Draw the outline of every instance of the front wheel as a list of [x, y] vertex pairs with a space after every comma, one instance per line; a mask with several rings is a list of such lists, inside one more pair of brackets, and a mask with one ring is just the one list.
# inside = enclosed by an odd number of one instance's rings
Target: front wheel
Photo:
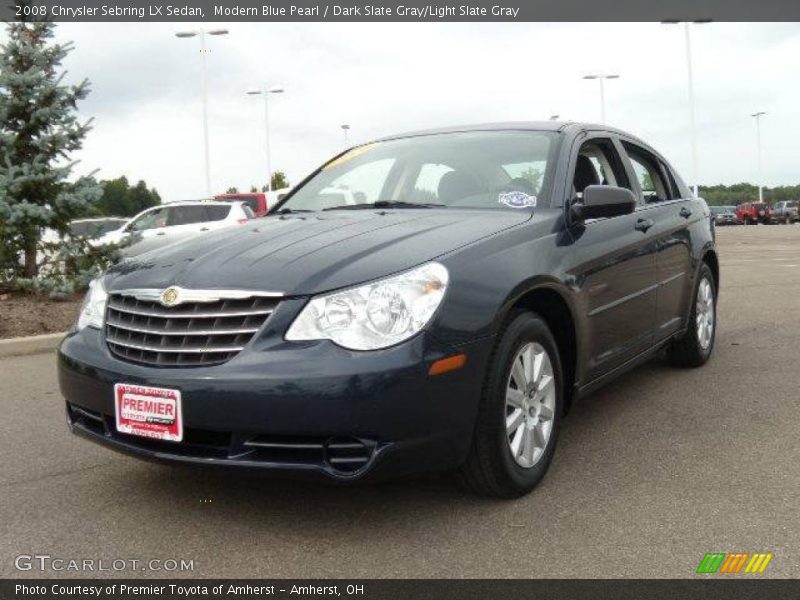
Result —
[[685, 367], [700, 367], [710, 358], [714, 346], [716, 329], [716, 292], [713, 275], [708, 265], [704, 262], [700, 269], [697, 283], [695, 287], [687, 330], [682, 337], [672, 342], [668, 349], [669, 360], [676, 366]]
[[546, 323], [534, 313], [521, 313], [511, 319], [501, 335], [492, 357], [482, 393], [477, 420], [469, 455], [459, 472], [462, 482], [477, 493], [502, 498], [519, 497], [531, 491], [545, 475], [553, 456], [561, 417], [563, 384], [562, 368], [556, 343]]

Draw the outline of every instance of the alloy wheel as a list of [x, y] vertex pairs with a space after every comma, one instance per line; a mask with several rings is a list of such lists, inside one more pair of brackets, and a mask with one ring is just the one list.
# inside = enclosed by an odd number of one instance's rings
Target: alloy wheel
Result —
[[556, 388], [552, 362], [549, 355], [542, 345], [535, 343], [526, 343], [515, 355], [506, 388], [506, 436], [512, 456], [518, 465], [524, 468], [531, 468], [540, 460], [547, 446], [552, 433], [556, 402]]
[[712, 285], [707, 278], [703, 278], [698, 287], [696, 302], [696, 316], [697, 338], [703, 350], [707, 350], [710, 346], [713, 338], [715, 319], [715, 309]]

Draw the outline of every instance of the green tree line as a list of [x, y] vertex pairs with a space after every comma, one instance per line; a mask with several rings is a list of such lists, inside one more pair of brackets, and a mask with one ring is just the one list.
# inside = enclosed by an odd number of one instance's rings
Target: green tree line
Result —
[[116, 179], [101, 181], [102, 195], [97, 202], [85, 216], [111, 216], [128, 217], [133, 216], [145, 209], [161, 203], [161, 198], [155, 188], [148, 188], [146, 183], [142, 179], [132, 187], [124, 175]]
[[[699, 186], [698, 192], [700, 197], [704, 198], [709, 205], [736, 205], [743, 202], [754, 201], [758, 200], [758, 186], [748, 183], [739, 183], [728, 186], [720, 184], [711, 186]], [[769, 203], [773, 203], [786, 200], [800, 200], [800, 185], [789, 186], [763, 187], [763, 194], [764, 200]]]

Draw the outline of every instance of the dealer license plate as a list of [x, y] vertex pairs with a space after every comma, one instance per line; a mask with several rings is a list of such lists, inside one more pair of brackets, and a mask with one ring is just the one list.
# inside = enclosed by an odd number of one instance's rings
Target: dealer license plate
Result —
[[128, 434], [168, 441], [180, 442], [183, 438], [183, 430], [181, 406], [181, 394], [179, 390], [120, 383], [114, 385], [116, 422], [117, 431]]

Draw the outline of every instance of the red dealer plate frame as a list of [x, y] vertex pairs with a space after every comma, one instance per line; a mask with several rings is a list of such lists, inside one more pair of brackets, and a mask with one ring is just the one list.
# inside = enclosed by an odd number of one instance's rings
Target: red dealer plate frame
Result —
[[116, 428], [119, 432], [148, 438], [174, 442], [183, 441], [183, 428], [180, 390], [122, 383], [116, 383], [114, 387]]

